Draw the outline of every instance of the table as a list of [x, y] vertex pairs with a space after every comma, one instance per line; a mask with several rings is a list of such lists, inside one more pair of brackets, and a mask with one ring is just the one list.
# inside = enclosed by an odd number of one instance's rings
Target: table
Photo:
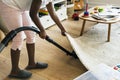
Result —
[[[83, 34], [86, 22], [87, 21], [95, 22], [100, 23], [108, 24], [108, 33], [107, 42], [111, 41], [110, 40], [111, 26], [111, 24], [115, 23], [119, 21], [120, 21], [120, 15], [116, 18], [115, 19], [107, 20], [99, 20], [92, 17], [93, 14], [88, 14], [90, 15], [86, 17], [85, 18], [84, 13], [83, 11], [79, 16], [79, 18], [83, 20], [82, 27], [80, 34], [81, 37]], [[90, 13], [93, 12], [96, 6], [91, 8], [87, 11]], [[98, 6], [96, 7], [100, 7], [104, 9], [108, 6]], [[114, 8], [116, 7], [113, 8], [117, 9], [117, 12], [119, 10], [120, 12], [120, 8], [116, 8], [118, 7]], [[120, 14], [120, 13], [119, 12], [119, 14]]]

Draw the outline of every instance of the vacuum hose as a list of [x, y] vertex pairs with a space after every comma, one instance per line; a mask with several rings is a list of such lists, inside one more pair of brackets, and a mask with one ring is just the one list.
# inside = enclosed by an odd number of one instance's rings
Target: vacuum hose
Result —
[[[40, 32], [40, 30], [38, 28], [31, 26], [32, 27], [28, 26], [23, 26], [25, 27], [20, 27], [14, 30], [10, 31], [2, 41], [1, 40], [0, 47], [0, 53], [8, 44], [16, 35], [18, 33], [21, 31], [27, 30], [31, 30], [37, 33], [38, 35]], [[72, 52], [70, 52], [61, 46], [57, 43], [51, 39], [50, 39], [48, 35], [45, 39], [49, 42], [56, 46], [57, 47], [65, 52], [67, 53], [65, 54], [75, 57], [73, 58], [77, 58], [77, 56], [74, 51]]]
[[21, 31], [26, 30], [31, 30], [39, 34], [40, 32], [41, 31], [37, 28], [32, 26], [33, 27], [23, 26], [25, 27], [21, 27], [11, 31], [7, 34], [5, 38], [1, 41], [0, 46], [0, 53], [8, 44], [16, 35], [18, 33]]

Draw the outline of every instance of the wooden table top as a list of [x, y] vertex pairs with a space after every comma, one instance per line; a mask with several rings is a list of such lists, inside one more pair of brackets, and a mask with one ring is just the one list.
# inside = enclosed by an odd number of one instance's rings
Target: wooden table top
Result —
[[[98, 12], [95, 12], [95, 8], [97, 7], [98, 8], [103, 8], [103, 10], [107, 7], [105, 6], [96, 6], [88, 9], [89, 15], [90, 16], [84, 16], [84, 12], [82, 12], [79, 16], [79, 18], [84, 20], [96, 22], [109, 24], [110, 23], [115, 23], [119, 21], [120, 21], [120, 12], [119, 15], [113, 19], [109, 20], [98, 20], [92, 17], [93, 14], [98, 14]], [[120, 11], [120, 9], [119, 8], [115, 8], [118, 9]], [[111, 6], [111, 8], [112, 8], [112, 7]], [[99, 13], [100, 13], [100, 12], [99, 11]]]

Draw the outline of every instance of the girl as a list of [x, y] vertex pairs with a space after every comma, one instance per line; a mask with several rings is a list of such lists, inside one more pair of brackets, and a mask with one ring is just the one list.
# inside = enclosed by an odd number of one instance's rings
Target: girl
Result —
[[[43, 26], [39, 20], [39, 19], [38, 15], [37, 17], [38, 11], [41, 7], [42, 6], [46, 6], [47, 9], [51, 17], [55, 22], [57, 24], [61, 31], [61, 34], [65, 36], [65, 32], [66, 32], [63, 26], [60, 21], [56, 15], [54, 11], [54, 9], [52, 5], [52, 0], [0, 0], [0, 15], [1, 19], [0, 21], [2, 21], [2, 25], [8, 29], [10, 31], [15, 29], [19, 27], [26, 26], [35, 26], [32, 24], [32, 20], [36, 26], [40, 29], [40, 35], [39, 33], [40, 38], [45, 39], [47, 35], [43, 27]], [[21, 78], [23, 79], [31, 77], [32, 73], [29, 72], [25, 70], [21, 70], [18, 65], [19, 63], [19, 61], [20, 53], [24, 38], [24, 32], [26, 36], [26, 46], [27, 48], [29, 61], [27, 66], [26, 68], [27, 70], [32, 69], [38, 69], [47, 68], [48, 64], [46, 63], [35, 62], [34, 57], [35, 39], [35, 33], [31, 31], [22, 31], [16, 35], [12, 41], [11, 54], [11, 59], [12, 67], [11, 71], [9, 75], [9, 77], [16, 78]]]

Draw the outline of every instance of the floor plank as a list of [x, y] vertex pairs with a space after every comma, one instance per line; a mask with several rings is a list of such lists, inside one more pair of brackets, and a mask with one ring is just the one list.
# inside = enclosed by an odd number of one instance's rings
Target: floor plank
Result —
[[[31, 70], [30, 72], [34, 73], [33, 74], [31, 78], [27, 80], [72, 80], [81, 74], [87, 71], [85, 67], [83, 65], [79, 60], [74, 58], [70, 56], [67, 56], [66, 53], [50, 43], [45, 40], [39, 38], [39, 37], [37, 34], [36, 45], [35, 59], [37, 63], [37, 61], [44, 62], [48, 63], [49, 67], [47, 69], [37, 70]], [[8, 47], [7, 47], [1, 52], [0, 57], [0, 80], [18, 80], [16, 79], [11, 79], [7, 78], [8, 73], [9, 74], [11, 66], [9, 50], [11, 45], [9, 43]], [[54, 25], [54, 26], [47, 29], [46, 31], [47, 33], [50, 37], [51, 38], [61, 45], [66, 49], [69, 51], [72, 51], [71, 45], [69, 43], [66, 37], [62, 36], [60, 33], [60, 31], [56, 25]], [[70, 33], [70, 35], [75, 36], [73, 37], [79, 36], [80, 30], [82, 24], [80, 23], [83, 21], [76, 21], [78, 22], [71, 20], [66, 20], [62, 22], [65, 26], [67, 30], [68, 33]], [[26, 66], [28, 61], [26, 48], [25, 45], [25, 41], [21, 52], [20, 62], [20, 66], [23, 70]]]

